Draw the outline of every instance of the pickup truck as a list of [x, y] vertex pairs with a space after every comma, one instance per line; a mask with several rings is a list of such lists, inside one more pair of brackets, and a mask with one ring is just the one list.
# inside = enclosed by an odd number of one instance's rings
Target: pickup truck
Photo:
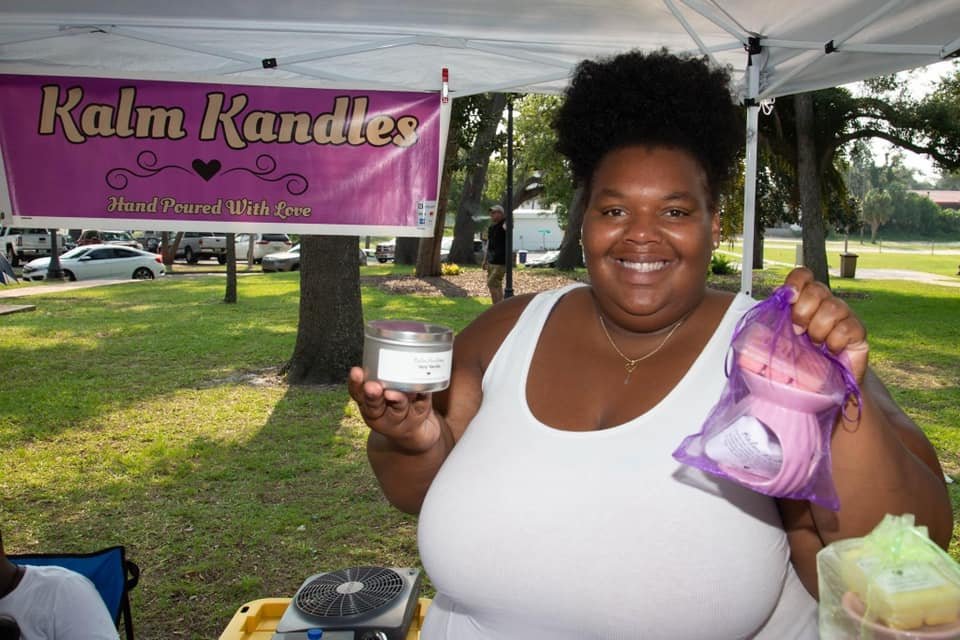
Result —
[[[8, 261], [14, 266], [38, 257], [50, 256], [50, 234], [48, 229], [0, 227], [0, 245]], [[58, 239], [58, 249], [62, 252], [67, 247], [62, 234]]]
[[387, 242], [377, 243], [375, 251], [375, 257], [379, 263], [385, 263], [389, 261], [394, 261], [395, 257], [396, 240], [394, 239]]
[[204, 258], [216, 258], [220, 264], [226, 264], [226, 237], [212, 232], [184, 232], [177, 248], [176, 257], [183, 257], [189, 264], [194, 264]]

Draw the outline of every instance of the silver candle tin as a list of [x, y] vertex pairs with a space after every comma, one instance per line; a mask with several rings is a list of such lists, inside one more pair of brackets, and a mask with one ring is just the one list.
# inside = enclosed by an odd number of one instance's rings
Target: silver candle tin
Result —
[[386, 388], [408, 392], [431, 392], [446, 389], [449, 384], [452, 359], [453, 331], [444, 326], [416, 321], [396, 320], [377, 320], [368, 322], [365, 327], [363, 366], [367, 378], [379, 380]]

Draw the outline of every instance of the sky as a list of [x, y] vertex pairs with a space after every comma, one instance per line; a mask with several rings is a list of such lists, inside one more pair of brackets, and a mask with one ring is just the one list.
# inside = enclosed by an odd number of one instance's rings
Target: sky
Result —
[[[949, 60], [897, 74], [898, 79], [906, 83], [913, 97], [920, 98], [932, 92], [939, 80], [960, 68], [956, 61]], [[904, 164], [909, 168], [915, 170], [918, 177], [934, 183], [939, 177], [939, 173], [930, 159], [923, 155], [916, 154], [905, 149], [896, 149], [904, 156]], [[888, 150], [895, 149], [893, 145], [881, 140], [875, 139], [870, 142], [875, 157], [879, 163]]]

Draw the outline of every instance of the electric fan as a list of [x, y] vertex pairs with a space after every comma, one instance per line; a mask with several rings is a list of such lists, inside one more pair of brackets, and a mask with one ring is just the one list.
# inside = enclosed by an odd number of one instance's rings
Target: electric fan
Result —
[[321, 638], [325, 640], [405, 640], [417, 604], [421, 577], [418, 569], [360, 566], [311, 576], [301, 585], [278, 624], [272, 640], [289, 640], [311, 638]]

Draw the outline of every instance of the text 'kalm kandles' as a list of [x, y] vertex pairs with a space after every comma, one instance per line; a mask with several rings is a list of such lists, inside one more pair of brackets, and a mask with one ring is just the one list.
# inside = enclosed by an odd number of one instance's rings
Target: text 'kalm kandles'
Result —
[[[197, 137], [201, 141], [211, 141], [220, 138], [232, 149], [244, 149], [251, 143], [340, 145], [381, 147], [389, 145], [408, 147], [416, 143], [419, 120], [414, 116], [368, 115], [369, 98], [364, 96], [334, 98], [333, 107], [329, 112], [318, 113], [250, 110], [245, 113], [250, 99], [243, 92], [229, 97], [223, 92], [209, 92]], [[41, 135], [56, 135], [58, 122], [65, 138], [72, 143], [83, 143], [89, 138], [122, 138], [179, 140], [188, 137], [185, 110], [180, 107], [136, 105], [136, 88], [126, 87], [119, 89], [116, 104], [88, 104], [82, 107], [84, 88], [77, 86], [64, 90], [58, 85], [44, 85], [38, 129]]]

